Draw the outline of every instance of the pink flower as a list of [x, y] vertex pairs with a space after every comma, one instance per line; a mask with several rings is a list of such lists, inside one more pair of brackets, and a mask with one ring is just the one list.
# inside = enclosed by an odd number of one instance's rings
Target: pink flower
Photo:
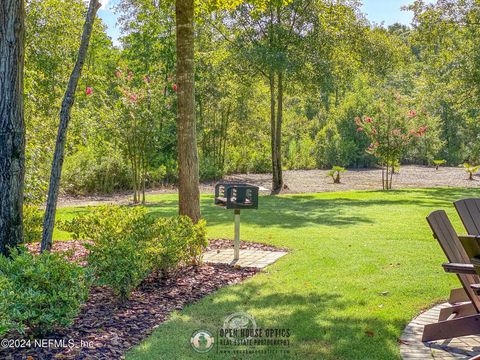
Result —
[[417, 134], [419, 136], [423, 136], [428, 128], [428, 126], [424, 125], [425, 126], [421, 126], [418, 131]]
[[136, 102], [138, 98], [137, 97], [135, 94], [130, 94], [130, 95], [129, 97], [132, 102]]
[[378, 143], [372, 143], [368, 146], [367, 151], [367, 152], [372, 153], [374, 152], [376, 147], [378, 147]]
[[410, 110], [408, 113], [408, 116], [411, 117], [415, 117], [417, 114], [418, 113], [414, 110]]
[[176, 92], [178, 91], [178, 85], [177, 84], [173, 84], [172, 87], [173, 91]]
[[365, 130], [361, 127], [358, 127], [356, 131], [358, 132], [362, 132]]
[[122, 77], [123, 74], [122, 73], [120, 70], [118, 70], [115, 72], [115, 76], [118, 78]]
[[370, 117], [366, 117], [365, 121], [368, 123], [372, 123], [373, 119]]
[[92, 95], [93, 91], [94, 90], [90, 87], [87, 87], [85, 91], [86, 96], [88, 96]]

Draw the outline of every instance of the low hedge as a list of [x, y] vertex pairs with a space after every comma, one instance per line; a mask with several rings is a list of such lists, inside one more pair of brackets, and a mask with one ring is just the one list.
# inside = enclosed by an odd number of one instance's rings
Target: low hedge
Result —
[[22, 333], [28, 332], [37, 335], [45, 334], [59, 327], [64, 327], [71, 324], [80, 311], [81, 305], [86, 301], [92, 278], [88, 270], [69, 261], [61, 255], [47, 252], [37, 255], [32, 254], [23, 247], [12, 252], [11, 259], [0, 255], [0, 333], [16, 330]]
[[200, 264], [202, 251], [207, 244], [204, 220], [194, 225], [189, 217], [156, 218], [148, 214], [144, 207], [111, 206], [107, 207], [97, 207], [88, 213], [61, 224], [62, 229], [73, 234], [74, 239], [81, 240], [86, 239], [91, 240], [92, 244], [86, 245], [90, 251], [88, 258], [88, 265], [93, 271], [96, 277], [97, 284], [109, 287], [123, 301], [127, 299], [135, 288], [151, 273], [156, 271], [169, 272], [184, 264]]

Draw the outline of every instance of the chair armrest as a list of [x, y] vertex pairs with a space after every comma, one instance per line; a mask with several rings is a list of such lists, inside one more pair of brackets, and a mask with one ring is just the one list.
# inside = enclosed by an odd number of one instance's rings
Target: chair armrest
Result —
[[459, 239], [463, 247], [469, 258], [480, 256], [480, 236], [472, 235], [461, 235], [460, 234]]
[[442, 264], [443, 269], [444, 268], [445, 272], [451, 273], [462, 274], [477, 274], [472, 264], [452, 263], [446, 263]]
[[470, 286], [473, 291], [476, 295], [480, 295], [480, 284], [471, 284]]
[[467, 241], [471, 240], [480, 239], [480, 235], [458, 235], [459, 239], [462, 240], [467, 240]]

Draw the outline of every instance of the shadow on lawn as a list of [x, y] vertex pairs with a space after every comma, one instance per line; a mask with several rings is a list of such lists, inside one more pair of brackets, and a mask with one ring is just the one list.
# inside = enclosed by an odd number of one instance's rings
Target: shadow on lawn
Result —
[[[399, 330], [405, 326], [404, 322], [399, 320], [385, 321], [368, 315], [368, 310], [358, 303], [344, 300], [339, 293], [280, 293], [261, 295], [263, 289], [259, 284], [245, 283], [241, 287], [229, 288], [229, 296], [215, 295], [215, 302], [203, 301], [206, 306], [196, 307], [189, 307], [182, 312], [183, 318], [175, 318], [168, 322], [149, 338], [147, 342], [160, 342], [161, 347], [138, 347], [133, 351], [134, 359], [159, 359], [168, 358], [168, 353], [163, 356], [155, 351], [179, 349], [184, 348], [186, 353], [181, 355], [182, 359], [197, 358], [183, 344], [188, 343], [191, 330], [198, 327], [208, 329], [214, 333], [222, 326], [224, 318], [236, 312], [245, 312], [254, 315], [259, 329], [290, 329], [290, 354], [284, 358], [293, 359], [398, 359], [397, 341]], [[223, 359], [232, 358], [215, 352], [208, 353], [208, 359]], [[348, 308], [356, 309], [354, 315], [349, 317], [335, 315], [339, 309], [343, 315]], [[253, 355], [248, 359], [270, 359], [273, 355]], [[168, 337], [169, 333], [172, 339], [166, 345], [161, 339]], [[263, 314], [255, 317], [256, 310]], [[283, 358], [276, 355], [275, 358]]]
[[[230, 296], [224, 300], [216, 303], [221, 308], [231, 312], [253, 309], [269, 309], [273, 316], [266, 318], [267, 324], [262, 324], [262, 318], [257, 318], [258, 327], [288, 328], [292, 330], [292, 338], [293, 348], [297, 348], [302, 354], [291, 354], [300, 358], [310, 357], [317, 359], [329, 358], [340, 359], [348, 358], [357, 359], [396, 359], [396, 352], [391, 351], [397, 347], [397, 333], [394, 329], [402, 329], [406, 324], [402, 321], [391, 321], [387, 322], [365, 315], [369, 312], [362, 303], [345, 300], [341, 294], [333, 292], [324, 293], [312, 292], [306, 294], [294, 293], [273, 293], [266, 295], [261, 295], [262, 287], [256, 284], [248, 283], [236, 288], [237, 300], [233, 300]], [[355, 309], [355, 315], [349, 317], [335, 315], [336, 311], [344, 314], [348, 308]]]
[[[368, 207], [381, 206], [395, 208], [409, 205], [433, 209], [451, 207], [454, 200], [466, 197], [480, 196], [480, 190], [474, 189], [439, 188], [432, 189], [394, 190], [388, 192], [378, 191], [364, 192], [368, 195], [364, 198], [351, 198], [343, 194], [338, 198], [319, 197], [314, 195], [264, 196], [260, 198], [259, 210], [242, 211], [242, 223], [264, 227], [298, 228], [306, 226], [317, 225], [338, 227], [349, 226], [360, 223], [374, 223], [375, 219], [370, 218], [361, 212]], [[230, 224], [233, 220], [233, 212], [214, 206], [212, 195], [201, 199], [202, 213], [209, 225]], [[148, 204], [152, 214], [156, 216], [168, 216], [176, 214], [177, 201], [160, 201], [160, 202]]]
[[[274, 226], [288, 228], [296, 228], [311, 225], [341, 226], [350, 225], [361, 222], [372, 222], [367, 218], [359, 215], [355, 216], [351, 216], [351, 206], [363, 206], [366, 204], [355, 204], [355, 200], [344, 199], [326, 200], [320, 199], [313, 197], [308, 199], [304, 196], [284, 197], [262, 196], [260, 200], [260, 205], [258, 210], [245, 210], [241, 212], [242, 223], [246, 223], [264, 227]], [[202, 214], [209, 225], [230, 224], [233, 220], [233, 211], [224, 209], [213, 205], [213, 198], [202, 198], [201, 202]], [[175, 214], [177, 203], [174, 201], [167, 201], [146, 205], [151, 209], [150, 213], [156, 216], [169, 216]]]

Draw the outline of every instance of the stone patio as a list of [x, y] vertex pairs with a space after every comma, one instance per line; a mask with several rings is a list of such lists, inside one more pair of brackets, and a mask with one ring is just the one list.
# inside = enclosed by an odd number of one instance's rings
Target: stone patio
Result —
[[440, 304], [421, 314], [410, 322], [405, 329], [400, 339], [400, 351], [401, 355], [404, 360], [437, 359], [447, 360], [454, 359], [471, 359], [473, 356], [480, 355], [480, 336], [469, 336], [445, 340], [423, 343], [422, 340], [423, 329], [426, 324], [437, 322], [440, 310], [450, 305], [446, 304]]
[[287, 252], [281, 251], [269, 251], [254, 249], [241, 249], [239, 260], [235, 262], [234, 260], [234, 248], [230, 249], [221, 249], [208, 251], [204, 255], [204, 261], [207, 263], [213, 263], [228, 264], [243, 267], [253, 267], [261, 269], [273, 263], [282, 257], [287, 254]]

